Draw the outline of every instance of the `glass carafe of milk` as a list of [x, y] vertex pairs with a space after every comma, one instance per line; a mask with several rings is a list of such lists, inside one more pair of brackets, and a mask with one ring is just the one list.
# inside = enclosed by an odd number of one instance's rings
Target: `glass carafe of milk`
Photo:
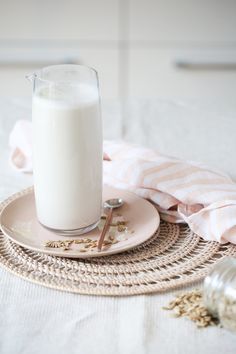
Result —
[[38, 219], [41, 224], [64, 235], [78, 235], [89, 231], [96, 227], [100, 220], [102, 207], [102, 128], [98, 82], [98, 77], [96, 71], [85, 66], [65, 64], [46, 67], [31, 76], [33, 83], [33, 101], [32, 105], [33, 127], [33, 166], [36, 207]]

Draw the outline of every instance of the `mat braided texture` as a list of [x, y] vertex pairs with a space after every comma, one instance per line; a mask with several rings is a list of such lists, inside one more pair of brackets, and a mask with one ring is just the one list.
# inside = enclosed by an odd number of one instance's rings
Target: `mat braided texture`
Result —
[[[0, 232], [0, 265], [16, 275], [37, 284], [60, 290], [83, 294], [122, 296], [166, 291], [203, 279], [213, 265], [225, 256], [236, 256], [236, 246], [229, 244], [221, 245], [215, 242], [208, 242], [204, 241], [186, 226], [161, 222], [159, 230], [146, 242], [132, 250], [120, 254], [98, 258], [91, 258], [87, 260], [62, 258], [39, 253], [24, 248], [11, 241]], [[1, 203], [0, 210], [5, 205]]]

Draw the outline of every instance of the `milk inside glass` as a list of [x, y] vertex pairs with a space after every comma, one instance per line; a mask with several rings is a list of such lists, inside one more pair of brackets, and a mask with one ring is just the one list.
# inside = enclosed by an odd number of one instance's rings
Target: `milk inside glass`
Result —
[[84, 83], [73, 85], [63, 83], [52, 88], [46, 85], [36, 90], [33, 96], [33, 159], [34, 181], [37, 215], [39, 220], [43, 225], [53, 229], [62, 230], [70, 230], [85, 229], [97, 224], [100, 219], [102, 202], [102, 129], [100, 113], [99, 96], [96, 87]]

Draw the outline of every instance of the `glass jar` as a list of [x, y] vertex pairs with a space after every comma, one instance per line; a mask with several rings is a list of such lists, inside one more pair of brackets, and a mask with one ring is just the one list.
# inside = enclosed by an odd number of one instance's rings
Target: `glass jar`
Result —
[[204, 301], [205, 305], [211, 313], [214, 316], [219, 318], [221, 324], [226, 328], [236, 332], [236, 259], [234, 258], [228, 257], [219, 262], [212, 270], [209, 275], [205, 278], [204, 287]]

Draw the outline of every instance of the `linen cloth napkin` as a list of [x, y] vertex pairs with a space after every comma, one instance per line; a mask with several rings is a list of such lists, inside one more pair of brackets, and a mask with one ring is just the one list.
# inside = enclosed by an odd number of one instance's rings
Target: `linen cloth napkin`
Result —
[[[104, 141], [104, 183], [120, 188], [130, 190], [154, 203], [160, 213], [162, 219], [174, 223], [187, 223], [192, 231], [207, 240], [214, 240], [222, 243], [229, 242], [236, 243], [236, 184], [226, 175], [195, 162], [182, 160], [164, 155], [150, 149], [132, 145], [124, 142]], [[17, 169], [24, 172], [32, 172], [32, 147], [31, 122], [22, 120], [16, 123], [10, 135], [9, 142], [11, 149], [10, 163]]]

